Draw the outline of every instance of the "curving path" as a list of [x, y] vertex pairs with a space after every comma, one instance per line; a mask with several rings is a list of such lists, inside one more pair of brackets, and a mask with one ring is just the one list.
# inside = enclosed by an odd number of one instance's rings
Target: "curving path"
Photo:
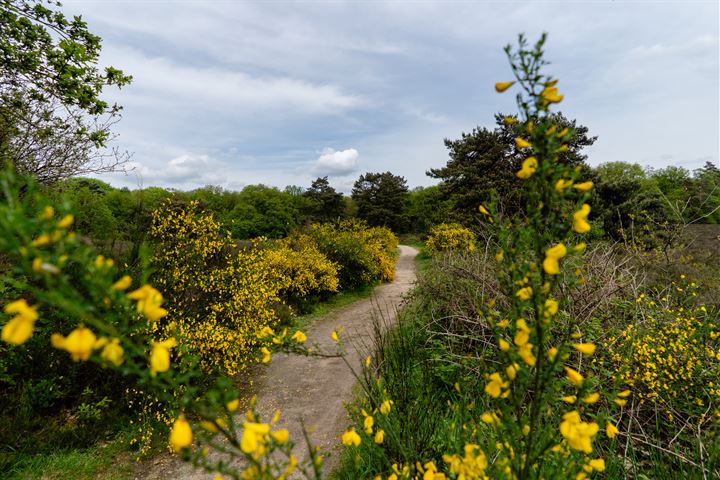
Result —
[[[306, 457], [307, 451], [302, 440], [301, 418], [307, 427], [312, 427], [311, 442], [326, 454], [330, 451], [331, 455], [325, 459], [323, 471], [328, 474], [338, 462], [340, 436], [350, 423], [343, 403], [351, 399], [356, 381], [341, 358], [310, 358], [298, 356], [275, 355], [268, 366], [259, 370], [252, 389], [257, 396], [258, 408], [264, 419], [269, 419], [277, 408], [283, 413], [277, 428], [287, 428], [296, 444], [295, 454], [301, 459]], [[414, 259], [418, 251], [410, 246], [401, 246], [394, 282], [375, 287], [372, 296], [331, 313], [314, 324], [307, 331], [308, 345], [318, 344], [323, 351], [334, 351], [335, 345], [330, 338], [331, 331], [341, 325], [344, 329], [343, 338], [345, 343], [348, 363], [358, 372], [372, 340], [372, 315], [380, 315], [387, 324], [394, 322], [397, 311], [403, 300], [403, 296], [414, 284], [416, 276]], [[152, 479], [199, 480], [212, 479], [213, 475], [199, 471], [169, 455], [162, 455], [150, 466], [141, 467], [136, 473], [137, 479]]]

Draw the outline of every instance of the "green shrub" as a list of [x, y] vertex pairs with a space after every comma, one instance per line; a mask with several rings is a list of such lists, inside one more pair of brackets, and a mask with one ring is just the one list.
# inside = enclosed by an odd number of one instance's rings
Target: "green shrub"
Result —
[[426, 248], [431, 255], [439, 251], [458, 250], [475, 251], [476, 238], [474, 233], [468, 229], [456, 223], [446, 224], [444, 223], [431, 228], [426, 243]]

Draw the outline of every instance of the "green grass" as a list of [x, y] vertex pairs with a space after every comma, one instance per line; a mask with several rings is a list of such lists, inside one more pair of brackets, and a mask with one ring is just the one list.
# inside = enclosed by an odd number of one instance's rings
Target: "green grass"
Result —
[[32, 455], [22, 455], [9, 471], [3, 472], [3, 478], [14, 479], [32, 480], [36, 479], [51, 480], [71, 479], [78, 480], [92, 479], [111, 480], [123, 480], [133, 478], [131, 457], [128, 452], [129, 434], [121, 433], [114, 440], [102, 445], [98, 445], [85, 449], [77, 449], [59, 450], [51, 453]]
[[419, 254], [415, 257], [416, 267], [419, 274], [425, 273], [429, 269], [431, 261], [431, 257], [428, 253], [424, 242], [417, 241], [409, 244], [411, 246], [419, 250]]
[[293, 330], [305, 330], [315, 322], [326, 315], [332, 312], [347, 306], [357, 301], [370, 297], [373, 290], [373, 286], [367, 286], [358, 289], [347, 291], [342, 291], [324, 301], [318, 303], [312, 306], [312, 311], [296, 317], [293, 322]]

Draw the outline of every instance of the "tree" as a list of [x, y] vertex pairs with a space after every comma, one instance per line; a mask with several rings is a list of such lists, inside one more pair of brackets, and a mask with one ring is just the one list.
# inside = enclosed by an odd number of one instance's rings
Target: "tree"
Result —
[[[97, 65], [101, 49], [100, 38], [87, 30], [87, 24], [78, 16], [69, 19], [61, 12], [50, 10], [42, 1], [18, 0], [0, 0], [0, 114], [0, 154], [5, 161], [11, 161], [19, 171], [35, 175], [41, 183], [50, 183], [75, 175], [113, 170], [127, 160], [128, 155], [114, 148], [109, 153], [104, 150], [112, 136], [110, 127], [119, 120], [121, 107], [109, 104], [100, 98], [103, 88], [112, 85], [121, 87], [131, 82], [131, 77], [112, 67], [107, 67], [101, 72]], [[60, 6], [57, 2], [48, 1], [47, 5]]]
[[407, 224], [405, 214], [407, 204], [408, 188], [404, 177], [394, 175], [390, 172], [378, 173], [368, 173], [360, 176], [352, 188], [352, 198], [357, 206], [357, 215], [371, 226], [385, 226], [396, 232], [403, 232]]
[[450, 200], [444, 199], [440, 186], [437, 185], [428, 187], [417, 187], [409, 192], [407, 214], [409, 224], [408, 231], [415, 233], [426, 234], [432, 226], [446, 222], [452, 209], [452, 205]]
[[345, 206], [343, 200], [343, 195], [339, 193], [329, 184], [328, 177], [320, 177], [313, 181], [310, 187], [302, 195], [307, 200], [303, 208], [303, 213], [309, 221], [318, 222], [326, 222], [338, 219], [343, 216]]
[[[497, 127], [493, 130], [478, 127], [468, 134], [463, 132], [460, 139], [455, 140], [445, 139], [445, 145], [448, 149], [450, 158], [445, 167], [429, 170], [426, 175], [442, 180], [440, 187], [446, 200], [451, 200], [454, 205], [453, 218], [467, 225], [475, 224], [478, 205], [490, 200], [491, 196], [495, 194], [503, 208], [510, 212], [517, 212], [521, 204], [520, 191], [520, 180], [515, 176], [527, 154], [516, 147], [515, 140], [519, 135], [516, 126], [505, 121], [506, 116], [499, 114], [495, 116]], [[568, 143], [568, 150], [560, 155], [559, 162], [569, 165], [583, 165], [586, 158], [582, 153], [582, 149], [593, 144], [597, 137], [588, 137], [588, 129], [565, 117], [560, 113], [550, 115], [558, 130], [568, 128], [576, 132], [573, 140]]]

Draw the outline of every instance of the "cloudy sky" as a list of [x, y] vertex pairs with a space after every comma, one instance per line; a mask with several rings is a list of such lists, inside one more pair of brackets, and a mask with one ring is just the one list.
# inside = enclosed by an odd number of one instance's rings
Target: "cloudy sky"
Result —
[[315, 177], [328, 175], [333, 186], [346, 192], [361, 173], [387, 170], [405, 177], [411, 187], [432, 184], [424, 171], [447, 163], [444, 141], [478, 126], [492, 127], [494, 112], [514, 112], [513, 95], [494, 93], [494, 82], [511, 78], [502, 47], [524, 32], [532, 39], [548, 31], [547, 57], [552, 63], [548, 72], [561, 79], [562, 113], [588, 127], [600, 139], [588, 152], [590, 164], [624, 160], [654, 167], [677, 165], [693, 170], [708, 161], [719, 162], [719, 2], [686, 0], [467, 1], [396, 1], [390, 2], [170, 1], [64, 0], [65, 12], [81, 15], [103, 39], [102, 62], [122, 69], [135, 77], [132, 84], [120, 91], [108, 89], [106, 98], [124, 105], [123, 119], [116, 127], [117, 145], [133, 153], [132, 172], [101, 177], [118, 186], [161, 186], [188, 189], [210, 184], [237, 190], [249, 184], [308, 186]]

